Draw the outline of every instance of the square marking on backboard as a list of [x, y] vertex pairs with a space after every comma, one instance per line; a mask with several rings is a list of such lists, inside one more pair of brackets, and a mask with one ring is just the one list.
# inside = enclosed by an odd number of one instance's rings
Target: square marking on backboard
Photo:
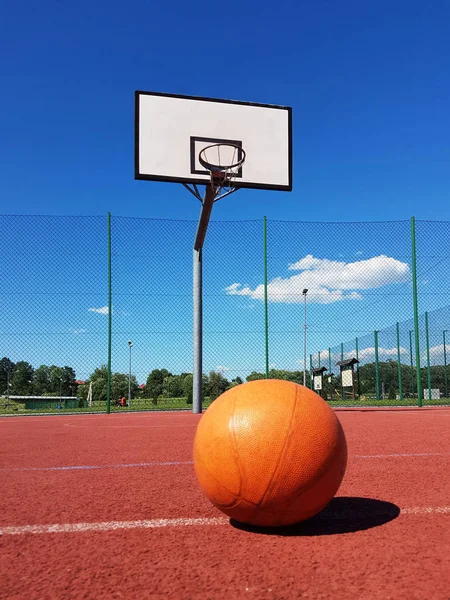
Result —
[[[191, 174], [209, 175], [209, 172], [199, 163], [199, 152], [208, 146], [221, 143], [226, 144], [232, 144], [241, 148], [242, 148], [242, 141], [238, 140], [190, 136], [190, 148], [191, 170]], [[234, 178], [242, 178], [242, 166], [235, 173]], [[242, 152], [238, 152], [236, 156], [236, 162], [242, 159]]]

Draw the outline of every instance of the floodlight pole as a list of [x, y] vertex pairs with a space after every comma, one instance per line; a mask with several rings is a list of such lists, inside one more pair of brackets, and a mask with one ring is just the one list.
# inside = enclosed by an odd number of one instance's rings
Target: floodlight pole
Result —
[[202, 364], [203, 346], [202, 342], [203, 334], [202, 326], [203, 322], [202, 317], [202, 253], [203, 245], [215, 197], [215, 191], [210, 183], [206, 188], [194, 244], [193, 253], [193, 351], [194, 355], [193, 366], [193, 413], [198, 414], [202, 413], [203, 394], [202, 391]]

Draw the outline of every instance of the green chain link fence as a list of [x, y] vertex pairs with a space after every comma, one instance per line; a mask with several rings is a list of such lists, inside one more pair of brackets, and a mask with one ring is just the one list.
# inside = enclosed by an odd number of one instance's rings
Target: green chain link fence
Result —
[[[314, 388], [334, 406], [429, 405], [450, 404], [450, 289], [448, 271], [450, 260], [450, 222], [408, 221], [364, 223], [312, 223], [263, 220], [210, 223], [205, 243], [203, 281], [204, 407], [231, 385], [266, 376], [290, 379]], [[0, 358], [0, 415], [73, 412], [192, 409], [192, 248], [197, 222], [113, 217], [0, 216]]]

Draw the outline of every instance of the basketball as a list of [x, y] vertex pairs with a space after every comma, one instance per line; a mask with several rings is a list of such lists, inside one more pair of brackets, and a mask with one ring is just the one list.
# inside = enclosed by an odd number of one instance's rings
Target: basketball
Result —
[[272, 527], [290, 525], [308, 519], [322, 510], [335, 495], [343, 479], [347, 462], [347, 446], [344, 432], [336, 415], [329, 405], [315, 392], [301, 385], [284, 380], [266, 379], [238, 385], [226, 391], [210, 405], [200, 419], [194, 439], [194, 469], [201, 489], [214, 506], [234, 520], [251, 525]]

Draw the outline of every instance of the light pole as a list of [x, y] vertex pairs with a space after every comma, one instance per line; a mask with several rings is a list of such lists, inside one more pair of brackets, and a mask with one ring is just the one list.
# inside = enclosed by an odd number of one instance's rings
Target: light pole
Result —
[[131, 351], [133, 344], [131, 340], [128, 341], [129, 349], [129, 369], [128, 388], [128, 406], [131, 407]]
[[302, 293], [304, 297], [304, 361], [303, 380], [303, 384], [306, 388], [306, 365], [307, 349], [306, 332], [307, 328], [306, 317], [306, 298], [308, 290], [308, 289], [304, 288]]

